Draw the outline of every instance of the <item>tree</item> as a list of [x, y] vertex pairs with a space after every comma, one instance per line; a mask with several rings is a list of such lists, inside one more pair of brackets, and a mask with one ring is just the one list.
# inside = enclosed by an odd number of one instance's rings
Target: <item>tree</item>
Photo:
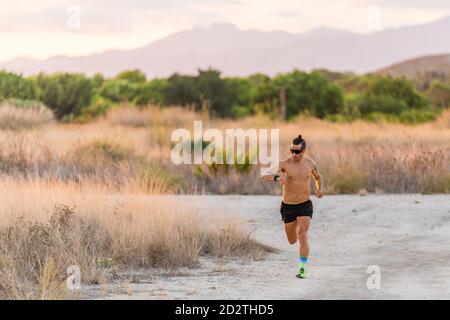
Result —
[[128, 81], [132, 83], [144, 83], [146, 80], [146, 75], [142, 72], [141, 71], [136, 69], [137, 70], [127, 70], [120, 73], [116, 76], [116, 79], [119, 80], [124, 80]]
[[401, 78], [402, 79], [387, 77], [382, 77], [374, 80], [369, 89], [369, 93], [378, 96], [388, 96], [397, 100], [404, 102], [408, 108], [422, 108], [428, 105], [426, 98], [415, 89], [413, 84], [411, 81]]
[[199, 108], [201, 99], [201, 95], [197, 87], [194, 77], [188, 76], [183, 76], [176, 73], [168, 78], [168, 83], [165, 89], [165, 98], [167, 105], [180, 105], [185, 106], [190, 105], [194, 105]]
[[201, 100], [202, 104], [207, 104], [210, 108], [210, 112], [214, 115], [221, 117], [231, 116], [231, 111], [232, 101], [230, 101], [230, 97], [228, 95], [226, 83], [221, 77], [219, 71], [211, 69], [206, 70], [199, 70], [199, 74], [196, 78], [196, 84], [201, 95]]
[[225, 83], [227, 95], [231, 108], [229, 112], [230, 116], [236, 118], [246, 116], [253, 113], [252, 102], [253, 85], [252, 81], [248, 78], [225, 78]]
[[450, 106], [450, 85], [446, 83], [436, 80], [432, 81], [432, 82], [428, 91], [428, 96], [430, 99], [431, 103], [437, 106], [446, 108]]
[[105, 80], [101, 86], [95, 91], [98, 95], [103, 97], [114, 103], [131, 103], [136, 96], [139, 89], [139, 84], [133, 83], [126, 80], [119, 80], [114, 79], [110, 80]]
[[262, 83], [258, 89], [258, 93], [256, 101], [265, 105], [267, 109], [277, 110], [280, 104], [279, 97], [280, 90], [285, 90], [286, 94], [287, 114], [288, 119], [302, 112], [308, 112], [318, 117], [322, 118], [329, 114], [337, 113], [343, 110], [343, 95], [341, 89], [336, 85], [327, 80], [325, 77], [317, 72], [309, 73], [301, 72], [297, 70], [291, 73], [282, 74], [273, 79], [264, 81]]
[[428, 105], [426, 98], [416, 90], [412, 82], [403, 78], [379, 77], [374, 77], [371, 80], [368, 90], [364, 93], [355, 95], [349, 100], [346, 109], [348, 115], [354, 115], [359, 114], [365, 117], [373, 118], [375, 116], [380, 116], [387, 115], [392, 118], [397, 118], [402, 114], [413, 114], [406, 112], [413, 110], [426, 110]]
[[4, 71], [0, 71], [0, 101], [6, 99], [13, 98], [25, 100], [33, 100], [37, 99], [39, 89], [36, 84], [33, 80], [24, 78], [20, 75], [9, 72]]
[[279, 88], [277, 88], [271, 78], [263, 74], [256, 74], [249, 77], [249, 78], [253, 85], [253, 88], [251, 96], [251, 102], [255, 111], [260, 112], [267, 113], [277, 117], [278, 111], [279, 103], [278, 99], [279, 97], [278, 92]]
[[366, 93], [360, 97], [357, 103], [357, 108], [361, 114], [361, 115], [366, 116], [372, 113], [376, 112], [385, 114], [389, 114], [398, 115], [402, 112], [408, 110], [408, 106], [403, 100], [397, 99], [391, 96], [387, 95], [377, 95], [370, 93]]
[[371, 76], [367, 75], [361, 76], [353, 74], [346, 74], [340, 78], [335, 80], [334, 83], [340, 86], [345, 93], [360, 93], [369, 89], [369, 87]]
[[103, 76], [102, 75], [97, 73], [92, 78], [92, 80], [93, 88], [96, 89], [101, 87], [105, 80]]
[[139, 84], [136, 91], [136, 95], [133, 99], [133, 103], [140, 106], [150, 104], [154, 104], [162, 106], [166, 104], [166, 100], [165, 93], [167, 89], [168, 85], [168, 81], [165, 79], [153, 79], [155, 80], [148, 81], [144, 83]]
[[87, 106], [90, 104], [93, 88], [92, 80], [81, 74], [77, 74], [61, 73], [62, 74], [47, 75], [39, 74], [36, 80], [41, 92], [40, 95], [40, 99], [43, 103], [51, 108], [54, 112], [57, 118], [61, 119], [65, 116], [72, 115], [79, 115], [82, 108]]

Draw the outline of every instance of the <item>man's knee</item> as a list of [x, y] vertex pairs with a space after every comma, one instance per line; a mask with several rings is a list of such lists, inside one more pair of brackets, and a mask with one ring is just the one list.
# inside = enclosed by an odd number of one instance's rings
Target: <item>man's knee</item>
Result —
[[299, 239], [295, 238], [288, 238], [289, 245], [290, 244], [292, 245], [298, 242], [296, 241]]
[[299, 231], [298, 235], [298, 239], [301, 245], [302, 244], [307, 242], [307, 233], [304, 231]]

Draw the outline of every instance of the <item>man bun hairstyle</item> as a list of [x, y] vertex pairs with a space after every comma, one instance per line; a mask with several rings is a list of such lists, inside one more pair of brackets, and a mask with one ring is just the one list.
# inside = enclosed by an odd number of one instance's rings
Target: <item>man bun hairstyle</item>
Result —
[[292, 144], [301, 146], [301, 150], [305, 149], [306, 147], [306, 141], [303, 139], [301, 134], [299, 135], [297, 136], [299, 137], [294, 138], [292, 142]]

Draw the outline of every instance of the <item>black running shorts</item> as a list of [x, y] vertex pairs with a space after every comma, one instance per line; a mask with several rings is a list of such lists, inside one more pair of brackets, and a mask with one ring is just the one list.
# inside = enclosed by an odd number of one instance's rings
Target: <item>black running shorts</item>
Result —
[[313, 207], [311, 199], [306, 201], [298, 204], [287, 204], [283, 202], [281, 204], [280, 212], [282, 217], [282, 221], [285, 223], [289, 223], [295, 221], [297, 216], [307, 216], [311, 218], [312, 218], [313, 212]]

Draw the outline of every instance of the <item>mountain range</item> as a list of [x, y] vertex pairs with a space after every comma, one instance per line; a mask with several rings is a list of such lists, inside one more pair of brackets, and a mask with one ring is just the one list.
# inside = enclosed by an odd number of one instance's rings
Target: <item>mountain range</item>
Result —
[[395, 77], [403, 77], [411, 79], [414, 79], [421, 76], [426, 77], [446, 79], [450, 78], [450, 54], [446, 54], [444, 55], [433, 55], [415, 58], [392, 65], [377, 71], [378, 74], [383, 75], [389, 75]]
[[198, 69], [211, 67], [219, 70], [228, 76], [243, 76], [259, 72], [271, 75], [296, 69], [309, 70], [323, 68], [335, 71], [346, 71], [358, 73], [372, 72], [401, 61], [427, 55], [446, 54], [450, 52], [450, 16], [430, 23], [389, 29], [368, 34], [362, 34], [325, 28], [320, 28], [304, 33], [291, 33], [279, 31], [265, 32], [254, 30], [242, 30], [230, 24], [215, 24], [207, 28], [198, 27], [178, 32], [140, 48], [128, 50], [110, 50], [90, 55], [77, 57], [57, 56], [42, 60], [23, 58], [17, 58], [0, 64], [0, 68], [29, 75], [44, 72], [50, 73], [59, 71], [82, 72], [90, 75], [100, 73], [106, 76], [112, 76], [126, 69], [139, 69], [146, 73], [149, 78], [168, 76], [175, 72], [186, 74], [195, 74]]

